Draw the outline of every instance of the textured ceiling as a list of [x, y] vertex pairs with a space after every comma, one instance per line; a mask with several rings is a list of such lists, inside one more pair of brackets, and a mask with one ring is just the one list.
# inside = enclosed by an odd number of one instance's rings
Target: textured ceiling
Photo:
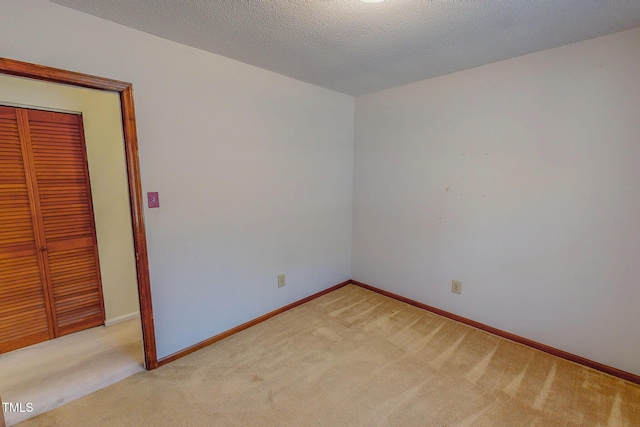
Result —
[[107, 0], [54, 0], [54, 2], [168, 39], [215, 53], [317, 85], [355, 96], [462, 70], [631, 28], [640, 26], [640, 0], [389, 0], [383, 3], [369, 4], [354, 0]]

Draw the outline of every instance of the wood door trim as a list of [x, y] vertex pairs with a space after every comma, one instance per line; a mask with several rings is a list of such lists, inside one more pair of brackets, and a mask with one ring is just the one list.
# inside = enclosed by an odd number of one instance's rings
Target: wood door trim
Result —
[[29, 78], [50, 82], [59, 83], [95, 89], [121, 92], [132, 85], [129, 83], [85, 74], [71, 71], [54, 68], [10, 59], [4, 58], [0, 58], [0, 73]]
[[148, 370], [155, 369], [159, 366], [157, 356], [149, 272], [147, 245], [143, 206], [143, 197], [140, 173], [137, 134], [132, 85], [130, 84], [120, 92], [123, 127], [125, 143], [125, 154], [127, 166], [131, 211], [136, 257], [139, 297], [145, 357], [145, 365]]
[[150, 370], [158, 367], [149, 274], [148, 255], [143, 210], [143, 203], [139, 161], [137, 136], [132, 84], [126, 82], [28, 63], [0, 57], [0, 73], [50, 82], [101, 90], [118, 92], [120, 96], [125, 149], [125, 155], [130, 201], [137, 274], [145, 360], [145, 368]]

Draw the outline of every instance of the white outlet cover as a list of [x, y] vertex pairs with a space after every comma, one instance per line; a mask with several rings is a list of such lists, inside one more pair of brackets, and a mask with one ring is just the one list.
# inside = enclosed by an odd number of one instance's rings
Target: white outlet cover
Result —
[[461, 281], [453, 280], [452, 281], [452, 292], [457, 294], [461, 294], [461, 291], [462, 285]]

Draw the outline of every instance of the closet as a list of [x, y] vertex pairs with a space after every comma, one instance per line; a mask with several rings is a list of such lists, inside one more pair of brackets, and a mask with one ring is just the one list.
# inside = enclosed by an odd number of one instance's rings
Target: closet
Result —
[[81, 115], [0, 106], [0, 353], [6, 352], [104, 323], [104, 311], [94, 219]]

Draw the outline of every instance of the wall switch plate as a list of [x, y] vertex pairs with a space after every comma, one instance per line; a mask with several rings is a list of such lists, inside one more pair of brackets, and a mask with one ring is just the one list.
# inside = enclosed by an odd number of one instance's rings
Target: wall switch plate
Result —
[[461, 291], [462, 285], [461, 281], [453, 280], [452, 279], [452, 283], [451, 290], [452, 292], [457, 294], [461, 294]]
[[148, 207], [151, 208], [159, 208], [159, 199], [158, 192], [149, 192], [147, 193], [148, 199]]
[[278, 288], [284, 287], [286, 283], [285, 282], [285, 274], [281, 274], [279, 275], [278, 276]]

